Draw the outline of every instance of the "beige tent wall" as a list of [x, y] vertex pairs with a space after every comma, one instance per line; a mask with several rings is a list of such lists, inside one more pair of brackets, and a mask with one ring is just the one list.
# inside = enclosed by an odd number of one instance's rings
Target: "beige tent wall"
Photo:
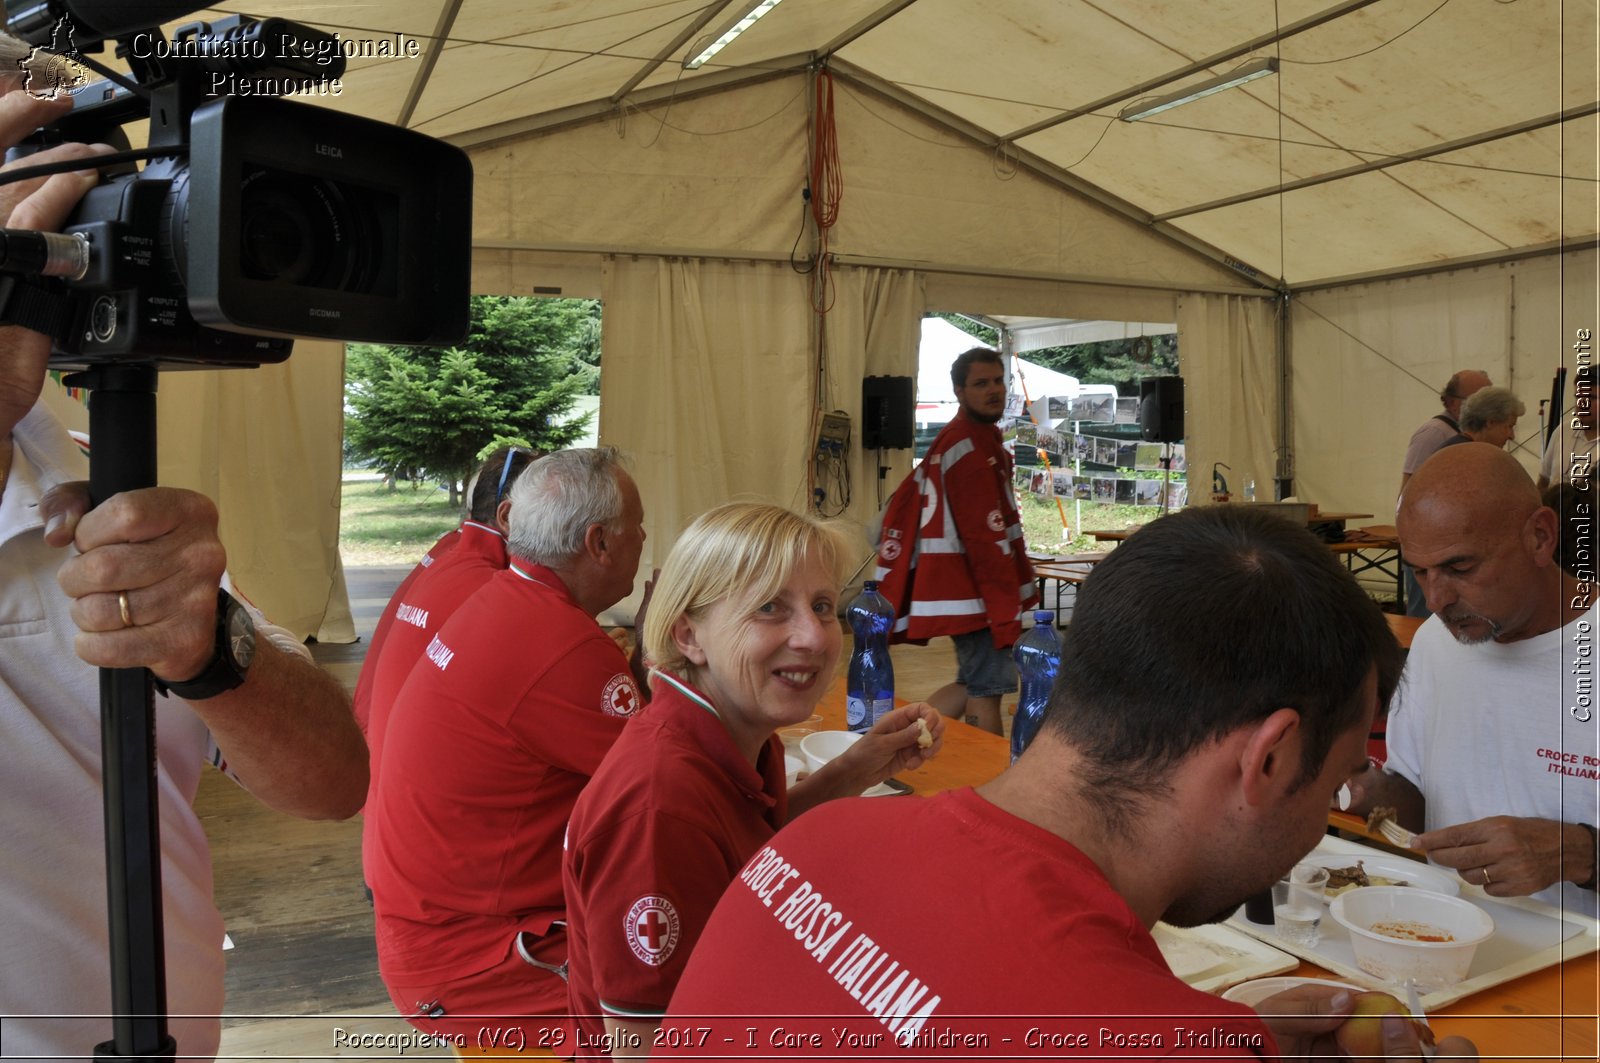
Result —
[[[602, 377], [601, 440], [629, 453], [644, 502], [648, 537], [640, 573], [661, 564], [680, 532], [702, 511], [731, 500], [762, 500], [801, 511], [809, 506], [811, 457], [815, 431], [812, 415], [817, 386], [816, 316], [810, 306], [809, 280], [784, 264], [630, 257], [608, 260], [605, 271], [605, 372]], [[821, 406], [845, 411], [860, 430], [860, 378], [873, 373], [913, 374], [921, 297], [916, 277], [899, 271], [841, 270], [834, 277], [827, 326]], [[851, 447], [852, 504], [843, 516], [858, 524], [873, 512], [866, 470], [869, 458]], [[631, 616], [631, 602], [620, 605], [613, 617]]]
[[[807, 177], [809, 78], [796, 74], [537, 133], [474, 148], [476, 277], [495, 291], [514, 290], [530, 277], [517, 257], [494, 260], [488, 251], [631, 252], [718, 258], [745, 256], [786, 260], [801, 233]], [[843, 261], [1016, 277], [1045, 275], [1172, 290], [1249, 288], [1229, 269], [1051, 181], [997, 159], [990, 150], [897, 103], [841, 80], [834, 101], [843, 194], [828, 248]]]
[[1258, 500], [1273, 498], [1274, 451], [1279, 421], [1278, 324], [1276, 302], [1270, 299], [1190, 293], [1177, 299], [1176, 315], [1180, 370], [1185, 382], [1185, 444], [1191, 505], [1204, 504], [1210, 496], [1212, 463], [1221, 462], [1230, 467], [1224, 474], [1235, 499], [1243, 499], [1247, 481], [1255, 480]]
[[332, 642], [350, 642], [355, 636], [337, 548], [342, 454], [343, 346], [337, 343], [298, 341], [288, 362], [262, 369], [163, 373], [158, 386], [158, 447], [160, 484], [197, 490], [216, 502], [232, 580], [271, 620], [301, 636]]
[[644, 504], [647, 538], [641, 563], [641, 576], [661, 564], [680, 531], [701, 511], [733, 499], [759, 499], [794, 508], [804, 506], [806, 441], [813, 390], [811, 320], [805, 278], [778, 264], [632, 257], [606, 263], [604, 338], [600, 439], [628, 453]]
[[840, 254], [902, 261], [922, 267], [959, 266], [961, 271], [1086, 278], [1178, 288], [1221, 286], [1244, 288], [1237, 274], [1023, 168], [932, 120], [842, 79], [836, 87], [835, 102], [843, 192], [832, 248]]
[[[922, 276], [908, 271], [848, 268], [834, 272], [834, 303], [825, 319], [826, 380], [823, 409], [847, 412], [851, 420], [852, 440], [847, 456], [851, 488], [851, 504], [837, 516], [857, 530], [874, 520], [898, 484], [912, 470], [913, 450], [866, 451], [861, 445], [863, 422], [861, 381], [868, 376], [916, 376], [925, 295]], [[875, 546], [863, 534], [859, 541], [863, 560]]]
[[1374, 513], [1376, 523], [1391, 523], [1402, 461], [1411, 432], [1441, 408], [1437, 395], [1452, 373], [1463, 368], [1484, 368], [1495, 382], [1514, 389], [1528, 409], [1518, 425], [1516, 453], [1532, 473], [1540, 456], [1539, 402], [1549, 395], [1552, 372], [1563, 359], [1574, 365], [1571, 344], [1579, 327], [1595, 328], [1596, 259], [1594, 250], [1298, 294], [1291, 307], [1292, 395], [1298, 495], [1328, 508]]

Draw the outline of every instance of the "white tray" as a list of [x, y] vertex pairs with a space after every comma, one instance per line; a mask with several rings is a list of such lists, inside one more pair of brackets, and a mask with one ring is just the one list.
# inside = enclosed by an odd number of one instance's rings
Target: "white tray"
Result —
[[1202, 991], [1217, 993], [1239, 983], [1294, 969], [1300, 964], [1298, 958], [1228, 927], [1216, 924], [1191, 928], [1179, 928], [1158, 922], [1151, 932], [1174, 974], [1191, 986]]
[[[1483, 990], [1570, 959], [1600, 950], [1600, 921], [1527, 898], [1491, 898], [1478, 886], [1462, 883], [1460, 897], [1486, 910], [1495, 921], [1495, 935], [1479, 946], [1465, 981], [1424, 995], [1422, 1005], [1431, 1011]], [[1241, 908], [1225, 924], [1359, 984], [1382, 988], [1388, 984], [1357, 967], [1347, 931], [1329, 917], [1323, 918], [1319, 944], [1309, 948], [1279, 939], [1271, 926], [1260, 926], [1245, 919]], [[1320, 842], [1311, 859], [1331, 856], [1343, 862], [1380, 854], [1379, 850], [1329, 835]]]

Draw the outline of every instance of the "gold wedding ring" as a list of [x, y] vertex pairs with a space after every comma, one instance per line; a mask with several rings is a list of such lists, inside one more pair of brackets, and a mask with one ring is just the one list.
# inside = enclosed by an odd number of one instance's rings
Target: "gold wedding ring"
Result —
[[117, 597], [122, 623], [125, 628], [135, 626], [131, 617], [128, 595], [126, 591], [119, 591]]
[[1486, 887], [1491, 884], [1491, 879], [1488, 867], [1485, 866], [1480, 869], [1483, 876], [1483, 885]]

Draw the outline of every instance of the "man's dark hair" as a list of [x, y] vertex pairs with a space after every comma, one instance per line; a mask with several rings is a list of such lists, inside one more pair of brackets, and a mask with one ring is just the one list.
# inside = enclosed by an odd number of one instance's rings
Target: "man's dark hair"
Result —
[[976, 363], [995, 364], [1004, 365], [1003, 360], [997, 351], [982, 346], [969, 349], [958, 356], [951, 365], [950, 373], [953, 386], [957, 388], [964, 387], [970, 367]]
[[[511, 446], [495, 450], [485, 459], [475, 476], [470, 501], [469, 518], [477, 522], [492, 525], [500, 502], [507, 496], [511, 484], [526, 466], [543, 455], [544, 451], [518, 446]], [[510, 464], [509, 470], [505, 467], [509, 458]]]
[[1168, 771], [1197, 748], [1284, 707], [1299, 710], [1304, 738], [1299, 787], [1319, 774], [1335, 739], [1358, 721], [1364, 709], [1359, 693], [1369, 670], [1377, 668], [1379, 704], [1385, 706], [1398, 681], [1402, 661], [1397, 643], [1377, 607], [1320, 541], [1280, 516], [1235, 504], [1184, 510], [1143, 527], [1097, 566], [1081, 589], [1066, 638], [1058, 679], [1043, 724], [1072, 745], [1087, 765], [1080, 792], [1098, 805], [1112, 830], [1123, 830], [1144, 795], [1164, 792]]

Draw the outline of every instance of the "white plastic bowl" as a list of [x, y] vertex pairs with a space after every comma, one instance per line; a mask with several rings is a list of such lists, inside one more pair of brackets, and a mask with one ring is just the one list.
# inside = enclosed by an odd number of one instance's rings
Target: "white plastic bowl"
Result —
[[1284, 976], [1255, 979], [1234, 985], [1221, 994], [1223, 999], [1240, 1003], [1253, 1007], [1268, 997], [1302, 985], [1308, 985], [1347, 989], [1356, 992], [1363, 992], [1360, 987], [1344, 982], [1298, 976]]
[[[1493, 917], [1469, 901], [1408, 887], [1367, 887], [1339, 895], [1330, 903], [1330, 916], [1349, 932], [1357, 966], [1376, 977], [1399, 984], [1413, 978], [1425, 993], [1464, 981], [1478, 946], [1494, 934]], [[1422, 924], [1447, 932], [1453, 940], [1441, 942], [1405, 940], [1372, 931], [1372, 925], [1387, 922]]]
[[806, 736], [801, 740], [800, 747], [809, 771], [815, 772], [821, 769], [825, 764], [841, 755], [853, 744], [861, 738], [861, 734], [845, 731], [820, 731]]

